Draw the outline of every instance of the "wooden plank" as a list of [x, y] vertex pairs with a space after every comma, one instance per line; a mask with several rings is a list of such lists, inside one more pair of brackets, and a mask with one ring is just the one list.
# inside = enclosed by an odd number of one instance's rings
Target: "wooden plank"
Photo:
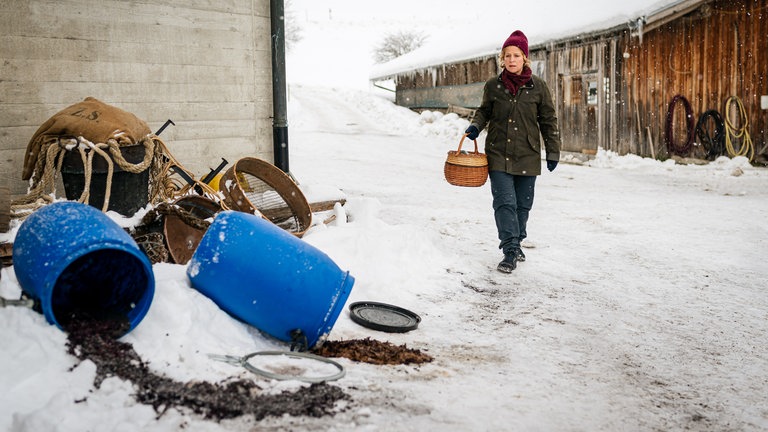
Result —
[[[29, 141], [39, 126], [26, 126], [24, 127], [4, 127], [3, 132], [0, 136], [0, 161], [10, 161], [12, 156], [18, 153], [23, 159], [23, 150], [26, 148]], [[0, 171], [4, 173], [6, 171]]]
[[13, 243], [6, 242], [2, 242], [0, 245], [0, 263], [3, 267], [7, 267], [12, 265], [12, 257]]
[[[270, 23], [268, 9], [268, 2], [235, 2], [244, 6], [240, 13], [210, 8], [199, 10], [192, 8], [187, 1], [184, 7], [153, 2], [146, 3], [114, 1], [93, 2], [89, 1], [32, 1], [28, 2], [3, 2], [4, 7], [0, 11], [0, 22], [4, 35], [25, 39], [40, 38], [48, 40], [64, 39], [107, 42], [111, 43], [130, 42], [136, 45], [153, 45], [163, 47], [188, 48], [238, 48], [268, 51], [270, 47]], [[20, 51], [15, 49], [18, 45], [4, 45], [11, 51]], [[250, 33], [252, 37], [239, 37], [245, 33]], [[7, 53], [3, 51], [3, 57], [8, 58]]]
[[[61, 59], [46, 59], [32, 60], [28, 58], [5, 58], [0, 72], [0, 81], [31, 82], [52, 82], [120, 83], [131, 82], [164, 83], [180, 83], [203, 82], [210, 84], [226, 84], [251, 85], [254, 79], [270, 79], [271, 77], [263, 70], [254, 70], [252, 62], [210, 65], [161, 63], [146, 63], [126, 61], [116, 62], [96, 62]], [[254, 76], [257, 72], [264, 76]]]
[[186, 140], [195, 140], [211, 138], [222, 139], [224, 140], [234, 138], [246, 136], [256, 136], [257, 125], [253, 118], [233, 120], [217, 120], [213, 121], [199, 120], [190, 121], [182, 120], [175, 121], [176, 125], [173, 130], [168, 136], [170, 139], [179, 141]]
[[449, 104], [447, 111], [447, 113], [455, 113], [462, 117], [469, 118], [471, 119], [473, 117], [476, 110], [455, 105]]
[[0, 186], [0, 233], [8, 232], [9, 228], [10, 220], [10, 189], [6, 186]]
[[[231, 146], [240, 145], [236, 142], [243, 138], [252, 138], [258, 136], [264, 136], [271, 144], [271, 137], [272, 131], [271, 122], [268, 118], [256, 119], [248, 119], [219, 121], [175, 120], [176, 126], [170, 126], [162, 133], [161, 138], [166, 144], [171, 145], [176, 142], [208, 142], [212, 140], [216, 142], [234, 141]], [[28, 127], [10, 127], [5, 130], [6, 134], [0, 136], [0, 162], [23, 159], [23, 153], [38, 126], [30, 126]], [[20, 140], [12, 137], [24, 137]]]
[[252, 137], [236, 137], [227, 139], [214, 138], [166, 142], [170, 151], [174, 156], [184, 167], [201, 176], [207, 173], [209, 169], [218, 164], [223, 157], [229, 161], [230, 166], [236, 161], [243, 157], [258, 155], [260, 158], [271, 161], [273, 152], [270, 138], [269, 143], [263, 140], [257, 140]]
[[58, 82], [44, 82], [34, 85], [17, 82], [0, 82], [0, 93], [6, 96], [5, 102], [19, 104], [37, 100], [47, 104], [61, 104], [65, 107], [74, 103], [71, 95], [93, 96], [104, 101], [111, 101], [111, 105], [122, 106], [131, 103], [175, 102], [180, 103], [204, 103], [225, 100], [231, 102], [246, 102], [253, 101], [257, 94], [263, 94], [266, 87], [231, 84], [183, 83], [149, 83], [143, 82], [121, 83], [112, 83]]
[[[21, 180], [21, 169], [23, 162], [24, 150], [7, 150], [0, 146], [0, 174], [1, 172], [0, 181], [1, 187], [8, 187], [11, 200], [15, 197], [26, 193], [28, 182]], [[26, 142], [23, 147], [26, 148]]]
[[399, 105], [415, 108], [429, 108], [433, 109], [438, 108], [443, 109], [448, 108], [449, 104], [470, 108], [475, 108], [479, 107], [482, 97], [482, 93], [483, 83], [475, 83], [475, 84], [425, 88], [398, 90], [396, 96]]
[[336, 203], [340, 203], [342, 205], [346, 204], [346, 199], [340, 198], [342, 199], [309, 203], [312, 212], [316, 212], [329, 211], [334, 209]]
[[[257, 70], [270, 66], [269, 45], [261, 47], [256, 46], [226, 47], [192, 46], [187, 44], [170, 46], [166, 45], [146, 43], [136, 43], [130, 40], [96, 40], [10, 36], [4, 34], [0, 36], [0, 55], [4, 59], [33, 60], [65, 60], [89, 63], [107, 63], [215, 66], [222, 67], [226, 65], [239, 68], [253, 67]], [[258, 56], [254, 59], [254, 53], [266, 53], [266, 60]], [[253, 38], [261, 40], [267, 36]], [[232, 35], [232, 39], [241, 39], [236, 37]]]
[[[259, 210], [266, 218], [275, 223], [279, 223], [288, 220], [294, 216], [293, 210], [286, 206], [277, 208]], [[337, 200], [325, 201], [313, 203], [309, 203], [310, 209], [312, 213], [316, 213], [325, 211], [329, 211], [333, 209], [336, 203], [343, 205], [347, 202], [344, 198]]]
[[[169, 0], [163, 0], [132, 2], [125, 2], [121, 0], [102, 0], [94, 1], [72, 0], [3, 0], [0, 4], [0, 12], [10, 10], [19, 10], [19, 4], [29, 8], [36, 7], [51, 7], [59, 4], [71, 7], [78, 7], [84, 4], [89, 5], [99, 5], [103, 8], [110, 9], [117, 7], [129, 7], [134, 8], [143, 7], [151, 13], [159, 8], [163, 8], [171, 10], [181, 9], [178, 5], [179, 1]], [[268, 3], [266, 8], [252, 5], [251, 2], [243, 2], [239, 0], [184, 0], [184, 8], [194, 10], [218, 12], [245, 13], [252, 10], [260, 14], [269, 14]]]
[[[210, 121], [225, 120], [252, 120], [256, 118], [268, 118], [271, 114], [271, 104], [257, 104], [247, 101], [234, 102], [209, 102], [187, 103], [156, 102], [152, 103], [142, 102], [121, 103], [118, 107], [126, 111], [133, 113], [149, 124], [151, 130], [156, 131], [169, 118], [178, 121], [187, 121], [206, 120]], [[37, 103], [13, 103], [3, 104], [3, 114], [0, 118], [0, 128], [26, 127], [25, 129], [17, 130], [0, 135], [0, 148], [5, 148], [6, 138], [13, 135], [25, 137], [25, 141], [29, 139], [37, 128], [54, 114], [64, 108], [78, 101], [74, 100], [67, 104], [45, 105]], [[163, 134], [173, 133], [174, 127], [172, 126]], [[104, 101], [116, 106], [112, 101]]]

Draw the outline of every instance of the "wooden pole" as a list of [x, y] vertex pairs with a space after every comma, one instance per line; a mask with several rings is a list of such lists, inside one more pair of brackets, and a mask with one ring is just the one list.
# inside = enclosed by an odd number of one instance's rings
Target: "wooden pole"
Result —
[[655, 150], [653, 142], [653, 139], [651, 134], [650, 127], [646, 127], [647, 134], [648, 138], [651, 155], [652, 159], [656, 159]]

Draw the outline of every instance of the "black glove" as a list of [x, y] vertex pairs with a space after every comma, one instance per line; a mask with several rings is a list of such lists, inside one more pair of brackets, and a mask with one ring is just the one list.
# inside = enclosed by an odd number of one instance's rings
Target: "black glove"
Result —
[[554, 171], [558, 164], [558, 161], [552, 160], [547, 160], [547, 168], [550, 172]]
[[478, 137], [479, 133], [479, 130], [474, 125], [470, 125], [466, 130], [465, 133], [469, 139], [474, 140]]

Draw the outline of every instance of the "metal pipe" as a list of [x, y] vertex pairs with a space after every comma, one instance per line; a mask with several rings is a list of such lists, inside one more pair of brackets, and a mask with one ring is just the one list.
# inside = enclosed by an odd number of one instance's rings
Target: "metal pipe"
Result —
[[287, 117], [287, 110], [285, 60], [285, 13], [283, 0], [270, 0], [270, 9], [272, 52], [273, 109], [273, 143], [274, 165], [289, 174], [288, 128]]
[[201, 183], [202, 182], [207, 184], [210, 183], [213, 179], [228, 163], [228, 162], [225, 158], [221, 158], [222, 162], [215, 169], [211, 169], [207, 175], [201, 179]]
[[170, 119], [168, 119], [155, 133], [155, 135], [159, 136], [169, 125], [174, 125], [175, 127], [175, 123]]

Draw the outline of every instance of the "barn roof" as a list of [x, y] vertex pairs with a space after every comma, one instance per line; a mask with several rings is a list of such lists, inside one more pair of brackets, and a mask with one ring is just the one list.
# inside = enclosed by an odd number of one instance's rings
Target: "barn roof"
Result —
[[[649, 0], [627, 0], [614, 3], [613, 7], [600, 10], [592, 10], [587, 14], [577, 17], [562, 17], [567, 20], [565, 24], [548, 22], [544, 29], [538, 28], [526, 32], [531, 50], [564, 41], [583, 38], [588, 36], [626, 27], [638, 35], [689, 12], [708, 0], [661, 0], [648, 6], [642, 6]], [[385, 63], [374, 66], [370, 75], [370, 80], [375, 81], [384, 80], [399, 75], [446, 65], [484, 59], [496, 55], [500, 50], [505, 34], [500, 39], [498, 30], [492, 40], [487, 34], [476, 37], [469, 37], [465, 34], [460, 34], [455, 38], [429, 42], [418, 49]], [[558, 27], [563, 30], [551, 31], [551, 27]]]

